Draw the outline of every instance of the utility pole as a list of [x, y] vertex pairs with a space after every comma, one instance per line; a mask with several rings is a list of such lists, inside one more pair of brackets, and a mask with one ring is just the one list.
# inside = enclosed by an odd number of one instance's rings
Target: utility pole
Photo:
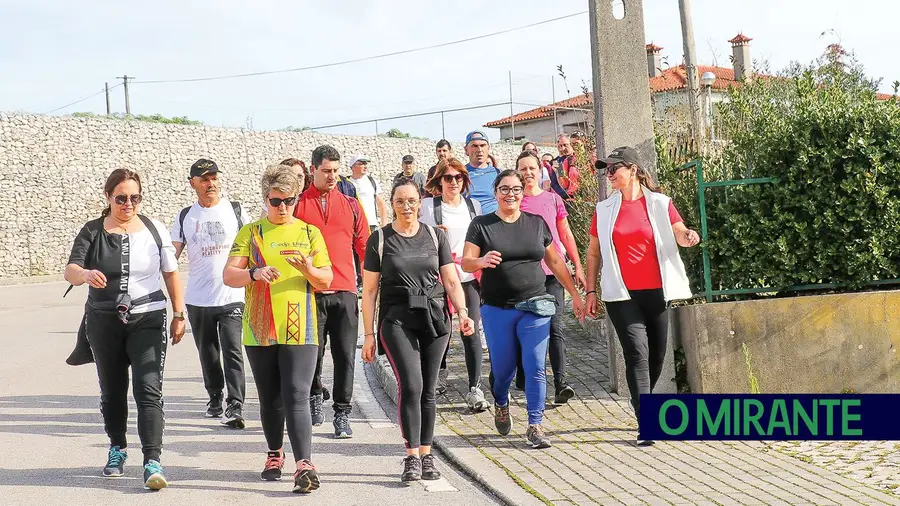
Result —
[[442, 134], [442, 139], [446, 139], [445, 127], [444, 116], [444, 111], [441, 111]]
[[[557, 112], [557, 107], [554, 106], [553, 110], [554, 128], [554, 137], [553, 141], [555, 145], [556, 140], [556, 136], [560, 134], [559, 130]], [[551, 85], [552, 99], [552, 103], [556, 104], [555, 93], [555, 78], [551, 74]]]
[[701, 146], [701, 142], [704, 137], [703, 132], [703, 125], [700, 119], [699, 101], [699, 80], [696, 62], [690, 0], [679, 0], [679, 8], [683, 39], [685, 66], [685, 71], [687, 76], [689, 105], [693, 138], [698, 148]]
[[130, 102], [128, 81], [134, 79], [134, 77], [130, 77], [126, 75], [121, 76], [123, 77], [117, 77], [117, 79], [123, 79], [126, 112], [126, 116], [130, 116], [131, 114]]
[[106, 110], [106, 114], [107, 116], [111, 115], [111, 103], [110, 99], [109, 86], [107, 81], [105, 84]]
[[511, 69], [509, 72], [509, 99], [510, 109], [511, 131], [511, 139], [515, 141], [515, 124], [513, 108], [513, 101], [512, 82]]

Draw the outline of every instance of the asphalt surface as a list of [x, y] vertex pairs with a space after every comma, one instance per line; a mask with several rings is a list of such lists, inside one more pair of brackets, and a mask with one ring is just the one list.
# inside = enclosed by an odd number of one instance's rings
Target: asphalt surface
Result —
[[[64, 300], [65, 282], [0, 287], [0, 502], [5, 505], [138, 504], [258, 504], [281, 500], [347, 505], [421, 505], [457, 503], [469, 506], [497, 504], [497, 500], [439, 458], [444, 479], [428, 484], [403, 485], [399, 480], [404, 452], [398, 428], [382, 408], [397, 410], [380, 390], [373, 390], [361, 365], [357, 366], [353, 417], [354, 439], [337, 441], [331, 437], [331, 406], [326, 402], [326, 423], [314, 429], [313, 460], [323, 481], [320, 489], [308, 495], [291, 494], [292, 481], [287, 475], [282, 482], [262, 482], [259, 477], [265, 458], [265, 444], [259, 423], [255, 389], [248, 369], [247, 401], [243, 410], [249, 426], [241, 431], [228, 429], [202, 416], [206, 402], [195, 345], [189, 330], [181, 344], [168, 347], [164, 388], [166, 423], [162, 461], [170, 486], [158, 493], [143, 490], [140, 445], [137, 435], [134, 402], [130, 398], [129, 457], [125, 478], [107, 479], [100, 476], [108, 446], [99, 411], [99, 388], [94, 364], [72, 368], [63, 362], [72, 349], [87, 290], [85, 286], [74, 289]], [[285, 464], [286, 475], [293, 472], [293, 464]], [[330, 373], [326, 372], [326, 383], [330, 385]]]

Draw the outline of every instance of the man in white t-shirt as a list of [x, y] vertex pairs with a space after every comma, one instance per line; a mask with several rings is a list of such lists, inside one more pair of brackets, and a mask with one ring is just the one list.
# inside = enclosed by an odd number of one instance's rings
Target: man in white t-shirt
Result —
[[[220, 187], [219, 170], [215, 162], [201, 158], [190, 167], [189, 182], [197, 196], [197, 202], [181, 211], [173, 224], [171, 236], [178, 258], [186, 247], [189, 261], [189, 275], [185, 299], [193, 336], [198, 349], [205, 387], [209, 396], [206, 417], [221, 418], [222, 424], [232, 428], [242, 429], [246, 426], [241, 412], [245, 394], [245, 379], [242, 350], [242, 320], [244, 305], [244, 290], [226, 286], [223, 281], [223, 270], [235, 237], [242, 226], [251, 221], [241, 203], [220, 199]], [[223, 392], [226, 388], [227, 407], [223, 408]]]
[[[360, 155], [351, 157], [349, 163], [352, 173], [350, 180], [356, 189], [357, 198], [368, 222], [370, 232], [389, 223], [386, 205], [381, 195], [381, 188], [377, 180], [372, 176], [368, 174], [368, 166], [370, 159], [365, 156]], [[357, 272], [357, 280], [358, 292], [361, 292], [362, 276], [359, 267], [360, 263], [358, 258], [354, 255]]]

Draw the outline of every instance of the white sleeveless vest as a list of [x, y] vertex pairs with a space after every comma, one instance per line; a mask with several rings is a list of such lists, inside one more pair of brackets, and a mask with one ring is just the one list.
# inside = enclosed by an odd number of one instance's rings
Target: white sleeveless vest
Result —
[[[655, 193], [644, 187], [643, 192], [646, 200], [650, 224], [652, 228], [663, 286], [665, 301], [689, 299], [693, 297], [668, 214], [669, 197], [660, 193]], [[616, 191], [608, 198], [596, 205], [597, 219], [597, 231], [602, 259], [601, 276], [601, 300], [608, 302], [631, 300], [623, 280], [612, 237], [613, 229], [621, 207], [622, 195], [620, 191]]]

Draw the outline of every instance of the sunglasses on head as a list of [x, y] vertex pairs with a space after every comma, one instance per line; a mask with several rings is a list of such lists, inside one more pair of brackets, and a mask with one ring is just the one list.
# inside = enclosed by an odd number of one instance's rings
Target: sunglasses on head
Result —
[[293, 206], [296, 201], [296, 196], [291, 197], [283, 198], [269, 198], [268, 200], [271, 206], [275, 208], [280, 207], [282, 203], [286, 206]]
[[442, 181], [446, 183], [450, 183], [454, 181], [461, 182], [465, 179], [464, 178], [462, 174], [458, 174], [450, 175], [446, 174], [442, 176]]
[[125, 205], [129, 201], [134, 207], [142, 202], [142, 194], [134, 194], [132, 195], [116, 195], [114, 198], [114, 202], [118, 205]]

